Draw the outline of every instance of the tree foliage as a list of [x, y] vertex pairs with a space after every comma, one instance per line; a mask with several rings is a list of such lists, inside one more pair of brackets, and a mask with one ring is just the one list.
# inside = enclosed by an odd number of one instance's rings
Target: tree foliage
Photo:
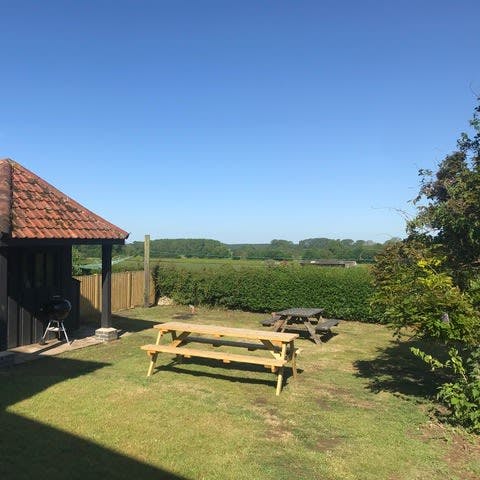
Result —
[[[298, 243], [280, 239], [274, 239], [268, 244], [224, 244], [219, 241], [210, 239], [179, 239], [159, 239], [151, 240], [150, 245], [151, 256], [157, 258], [221, 258], [274, 260], [313, 259], [332, 259], [355, 260], [361, 262], [373, 262], [375, 255], [379, 253], [384, 246], [380, 243], [362, 240], [355, 241], [348, 239], [344, 240], [323, 238], [302, 240]], [[125, 245], [114, 245], [113, 252], [114, 256], [143, 256], [144, 242], [140, 241], [135, 241]], [[101, 258], [101, 247], [97, 245], [79, 245], [74, 248], [80, 263], [87, 263], [93, 258]]]
[[480, 104], [475, 110], [473, 118], [470, 123], [475, 133], [472, 139], [464, 132], [458, 142], [458, 151], [447, 156], [440, 164], [436, 173], [426, 170], [421, 170], [421, 186], [419, 194], [414, 201], [418, 208], [418, 214], [407, 226], [410, 237], [420, 238], [425, 243], [437, 245], [441, 248], [446, 258], [446, 264], [451, 270], [457, 284], [463, 289], [468, 288], [469, 281], [479, 274], [480, 264]]
[[480, 102], [470, 123], [475, 132], [472, 138], [463, 132], [458, 142], [458, 151], [448, 155], [440, 164], [436, 173], [420, 170], [421, 184], [419, 193], [414, 202], [417, 206], [417, 216], [407, 223], [408, 239], [388, 246], [377, 258], [377, 263], [373, 270], [376, 289], [373, 305], [382, 320], [395, 327], [396, 331], [406, 327], [414, 330], [416, 334], [439, 342], [447, 348], [447, 360], [441, 360], [420, 349], [412, 349], [412, 353], [421, 358], [434, 370], [441, 370], [449, 376], [438, 392], [438, 397], [449, 409], [452, 414], [449, 419], [473, 431], [480, 432], [480, 316], [478, 310], [480, 294], [480, 139]]
[[374, 275], [376, 289], [372, 303], [378, 318], [394, 327], [397, 334], [404, 328], [412, 329], [420, 337], [434, 339], [444, 342], [454, 342], [458, 341], [473, 345], [479, 340], [480, 319], [472, 303], [471, 296], [456, 286], [452, 277], [444, 267], [444, 260], [433, 247], [427, 246], [415, 239], [390, 245], [377, 257], [377, 261], [372, 270]]

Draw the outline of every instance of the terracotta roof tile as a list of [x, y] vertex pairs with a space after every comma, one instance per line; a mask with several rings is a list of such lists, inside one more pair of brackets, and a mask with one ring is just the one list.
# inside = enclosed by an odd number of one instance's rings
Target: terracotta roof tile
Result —
[[34, 239], [87, 239], [110, 240], [123, 240], [128, 237], [128, 233], [90, 211], [27, 169], [10, 159], [2, 159], [0, 163], [0, 233], [11, 238]]

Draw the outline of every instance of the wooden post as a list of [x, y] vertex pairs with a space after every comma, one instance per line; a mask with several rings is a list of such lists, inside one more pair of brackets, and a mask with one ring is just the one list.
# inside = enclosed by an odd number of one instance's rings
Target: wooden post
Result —
[[127, 272], [128, 278], [128, 289], [127, 287], [128, 292], [127, 296], [128, 300], [128, 304], [127, 308], [129, 308], [129, 309], [134, 307], [133, 300], [132, 276], [132, 272]]
[[112, 267], [112, 245], [108, 244], [104, 244], [102, 247], [102, 299], [101, 322], [101, 328], [111, 328], [111, 299]]
[[101, 316], [101, 327], [95, 331], [95, 337], [99, 340], [105, 342], [118, 339], [118, 331], [112, 327], [111, 312], [112, 271], [112, 244], [102, 244], [102, 297], [101, 301], [102, 305]]
[[144, 307], [150, 307], [150, 280], [151, 276], [150, 271], [150, 235], [145, 235], [144, 240]]
[[7, 349], [8, 345], [8, 302], [7, 287], [8, 283], [7, 264], [7, 247], [0, 247], [0, 351]]

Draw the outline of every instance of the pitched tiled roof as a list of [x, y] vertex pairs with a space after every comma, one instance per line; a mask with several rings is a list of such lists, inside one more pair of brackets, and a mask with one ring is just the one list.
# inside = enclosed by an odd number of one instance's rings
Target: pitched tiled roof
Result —
[[128, 237], [128, 233], [103, 219], [64, 194], [44, 180], [11, 159], [1, 159], [0, 164], [0, 233], [3, 237], [15, 239], [74, 239], [123, 240]]

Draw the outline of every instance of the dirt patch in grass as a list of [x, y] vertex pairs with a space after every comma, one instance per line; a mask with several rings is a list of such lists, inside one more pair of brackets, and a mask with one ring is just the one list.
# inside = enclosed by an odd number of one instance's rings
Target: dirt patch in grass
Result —
[[287, 427], [284, 422], [278, 417], [274, 411], [270, 409], [264, 413], [264, 422], [269, 426], [268, 436], [271, 438], [283, 441], [287, 441], [293, 438], [293, 434]]
[[317, 441], [317, 442], [316, 446], [319, 451], [325, 452], [333, 450], [340, 444], [342, 443], [342, 439], [338, 437], [331, 437], [327, 438], [323, 438]]
[[323, 410], [330, 410], [332, 407], [331, 402], [323, 397], [319, 397], [315, 398], [315, 403]]
[[271, 439], [283, 441], [287, 441], [293, 438], [293, 434], [286, 424], [286, 422], [279, 417], [274, 409], [269, 406], [269, 402], [264, 397], [257, 397], [253, 403], [254, 408], [263, 419], [267, 427], [267, 437]]
[[480, 442], [477, 438], [476, 440], [468, 439], [466, 437], [459, 434], [454, 434], [451, 440], [452, 444], [444, 458], [447, 464], [451, 466], [453, 471], [463, 469], [464, 479], [467, 480], [478, 480], [478, 475], [473, 472], [470, 472], [465, 469], [466, 464], [476, 461], [478, 462], [480, 458]]
[[464, 480], [478, 480], [478, 473], [471, 472], [464, 467], [470, 463], [479, 462], [480, 456], [480, 438], [472, 435], [457, 433], [450, 428], [434, 422], [429, 422], [421, 431], [417, 438], [426, 443], [441, 443], [446, 444], [447, 448], [444, 457], [445, 462], [451, 467], [452, 471], [462, 471]]
[[257, 407], [263, 407], [267, 406], [270, 402], [264, 397], [258, 397], [253, 400], [253, 405]]
[[324, 385], [315, 390], [319, 395], [316, 399], [316, 403], [320, 405], [325, 405], [331, 408], [331, 403], [335, 401], [339, 401], [349, 406], [365, 409], [372, 409], [376, 406], [372, 403], [355, 397], [349, 389], [332, 385]]

